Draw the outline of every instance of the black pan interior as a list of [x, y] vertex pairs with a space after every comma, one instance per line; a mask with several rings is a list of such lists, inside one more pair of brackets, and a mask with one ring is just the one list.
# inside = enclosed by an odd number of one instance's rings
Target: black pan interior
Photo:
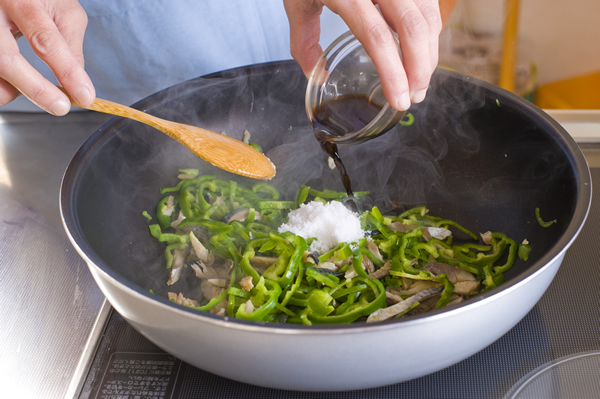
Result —
[[[376, 140], [357, 146], [339, 148], [356, 190], [370, 190], [375, 204], [388, 213], [398, 203], [408, 205], [427, 204], [431, 213], [456, 220], [475, 232], [500, 231], [520, 242], [527, 238], [533, 250], [527, 262], [519, 260], [507, 275], [506, 285], [514, 283], [541, 266], [540, 261], [556, 255], [575, 232], [573, 224], [575, 214], [582, 222], [589, 202], [589, 174], [579, 151], [558, 125], [532, 105], [495, 87], [449, 71], [439, 70], [435, 73], [426, 101], [409, 109], [416, 119], [412, 126], [398, 127]], [[200, 168], [202, 173], [210, 173], [252, 184], [250, 180], [224, 173], [192, 155], [185, 148], [158, 131], [133, 121], [113, 118], [91, 136], [77, 154], [68, 169], [63, 183], [61, 205], [67, 226], [77, 243], [100, 268], [135, 290], [163, 295], [168, 291], [189, 293], [195, 289], [194, 279], [184, 278], [167, 290], [168, 272], [164, 269], [163, 246], [151, 239], [142, 210], [154, 214], [155, 205], [161, 197], [158, 188], [175, 185], [178, 168]], [[325, 156], [312, 136], [304, 108], [305, 78], [295, 62], [279, 62], [237, 69], [186, 82], [148, 97], [135, 106], [154, 115], [219, 131], [240, 139], [246, 128], [252, 133], [252, 141], [259, 143], [277, 166], [278, 173], [273, 182], [285, 195], [292, 196], [300, 185], [343, 190], [337, 172], [328, 168]], [[535, 207], [540, 207], [543, 219], [557, 219], [556, 224], [546, 230], [537, 224], [534, 213]]]

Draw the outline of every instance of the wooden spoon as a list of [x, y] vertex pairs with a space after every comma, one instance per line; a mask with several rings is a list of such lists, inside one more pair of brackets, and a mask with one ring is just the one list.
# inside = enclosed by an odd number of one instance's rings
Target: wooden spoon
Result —
[[180, 143], [202, 159], [223, 170], [251, 178], [265, 180], [273, 178], [275, 174], [275, 167], [267, 157], [251, 146], [222, 134], [198, 127], [165, 120], [117, 103], [97, 98], [89, 107], [83, 107], [70, 97], [63, 88], [59, 87], [69, 98], [72, 104], [82, 108], [132, 119], [148, 125], [166, 134]]

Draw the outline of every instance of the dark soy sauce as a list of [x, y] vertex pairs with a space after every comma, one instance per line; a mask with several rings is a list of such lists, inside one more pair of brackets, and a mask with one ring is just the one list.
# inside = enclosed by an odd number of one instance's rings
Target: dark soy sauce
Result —
[[[333, 159], [336, 166], [340, 174], [344, 187], [349, 198], [353, 200], [353, 194], [350, 179], [339, 155], [337, 146], [332, 140], [338, 137], [342, 137], [360, 130], [374, 119], [382, 109], [382, 107], [372, 102], [370, 98], [365, 95], [357, 94], [355, 95], [343, 95], [323, 103], [313, 109], [313, 122], [314, 134], [324, 152]], [[355, 200], [351, 206], [357, 208]]]

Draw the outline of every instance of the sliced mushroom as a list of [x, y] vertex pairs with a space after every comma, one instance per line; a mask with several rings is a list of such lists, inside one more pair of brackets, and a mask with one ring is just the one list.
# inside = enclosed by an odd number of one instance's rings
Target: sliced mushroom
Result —
[[176, 220], [175, 220], [171, 223], [171, 227], [176, 228], [185, 218], [185, 217], [181, 211], [180, 211], [178, 216]]
[[373, 279], [380, 279], [389, 275], [389, 272], [392, 268], [392, 263], [391, 261], [387, 261], [381, 268], [369, 274], [369, 277]]
[[277, 257], [272, 257], [256, 256], [251, 258], [250, 259], [250, 264], [262, 275], [266, 269], [275, 263], [277, 259]]
[[461, 295], [469, 296], [474, 295], [479, 292], [480, 284], [478, 281], [461, 281], [454, 284], [454, 293]]
[[475, 281], [476, 279], [472, 274], [462, 269], [458, 266], [449, 265], [444, 263], [435, 262], [431, 262], [424, 265], [423, 269], [430, 272], [431, 274], [436, 275], [445, 274], [452, 284], [463, 281]]
[[386, 225], [390, 230], [405, 233], [416, 228], [418, 226], [412, 225], [408, 225], [404, 224], [401, 222], [394, 222], [387, 225]]
[[374, 264], [373, 263], [367, 256], [363, 255], [362, 258], [361, 264], [364, 270], [368, 273], [373, 273], [375, 270]]
[[386, 292], [386, 303], [387, 301], [388, 305], [392, 305], [403, 301], [405, 299], [403, 299], [399, 296], [387, 291]]
[[214, 279], [207, 279], [207, 281], [216, 286], [219, 287], [223, 288], [227, 286], [228, 285], [228, 281], [225, 279], [218, 278]]
[[254, 287], [253, 285], [252, 278], [251, 276], [247, 276], [243, 278], [242, 278], [239, 283], [243, 290], [247, 292], [248, 292]]
[[484, 244], [489, 245], [490, 245], [492, 237], [492, 232], [490, 231], [488, 231], [484, 233], [480, 233], [480, 235]]
[[[412, 315], [423, 313], [435, 309], [436, 306], [442, 294], [436, 294], [436, 295], [421, 301], [419, 305], [412, 310], [411, 310], [409, 314]], [[463, 300], [462, 296], [455, 294], [453, 294], [447, 306], [452, 304], [459, 303]]]
[[165, 205], [166, 205], [162, 212], [164, 214], [162, 215], [171, 216], [174, 210], [174, 198], [173, 196], [169, 196], [167, 200]]
[[176, 294], [172, 292], [168, 292], [168, 299], [180, 305], [196, 307], [200, 306], [198, 301], [183, 297], [183, 293]]
[[189, 235], [191, 244], [195, 254], [197, 258], [205, 263], [210, 266], [214, 262], [215, 258], [213, 254], [209, 251], [204, 246], [198, 239], [195, 235], [194, 232], [190, 232]]
[[244, 307], [244, 311], [247, 313], [250, 313], [254, 311], [255, 309], [255, 308], [251, 300], [249, 300], [245, 303]]
[[168, 281], [167, 280], [167, 285], [173, 285], [179, 280], [183, 267], [182, 267], [189, 253], [189, 247], [185, 249], [175, 249], [173, 252], [173, 260], [171, 268], [170, 277]]
[[[207, 300], [211, 300], [218, 297], [224, 290], [224, 289], [216, 286], [209, 282], [209, 280], [202, 280], [200, 286], [204, 296]], [[219, 314], [221, 310], [225, 309], [227, 305], [227, 301], [225, 299], [210, 309], [210, 313]]]
[[337, 265], [335, 263], [329, 262], [322, 262], [319, 264], [319, 268], [323, 269], [327, 269], [333, 271], [337, 271], [338, 269]]
[[426, 298], [436, 294], [442, 291], [444, 287], [435, 287], [420, 292], [410, 297], [403, 301], [389, 307], [379, 309], [372, 313], [367, 319], [367, 323], [381, 321], [386, 320], [407, 310], [414, 304]]
[[383, 262], [383, 259], [378, 247], [374, 242], [370, 241], [368, 241], [366, 245], [366, 247], [378, 260]]
[[449, 230], [444, 228], [434, 227], [427, 227], [426, 230], [429, 236], [429, 238], [425, 237], [425, 233], [424, 236], [428, 242], [431, 237], [441, 240], [443, 240], [452, 235], [452, 232]]
[[388, 287], [385, 289], [397, 295], [414, 295], [422, 291], [436, 287], [442, 285], [436, 281], [426, 280], [417, 280], [412, 284], [408, 290], [401, 289], [398, 287]]
[[246, 208], [239, 208], [234, 210], [233, 210], [226, 214], [222, 219], [223, 222], [228, 224], [234, 221], [243, 221], [248, 217], [250, 210]]

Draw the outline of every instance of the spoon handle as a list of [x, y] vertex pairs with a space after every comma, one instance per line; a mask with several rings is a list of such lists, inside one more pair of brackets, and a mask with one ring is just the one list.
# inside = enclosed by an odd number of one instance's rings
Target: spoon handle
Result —
[[172, 127], [175, 123], [151, 115], [124, 105], [98, 98], [89, 106], [83, 106], [78, 103], [68, 94], [64, 88], [57, 86], [61, 91], [66, 94], [72, 104], [78, 107], [90, 110], [132, 119], [150, 126], [174, 138]]

